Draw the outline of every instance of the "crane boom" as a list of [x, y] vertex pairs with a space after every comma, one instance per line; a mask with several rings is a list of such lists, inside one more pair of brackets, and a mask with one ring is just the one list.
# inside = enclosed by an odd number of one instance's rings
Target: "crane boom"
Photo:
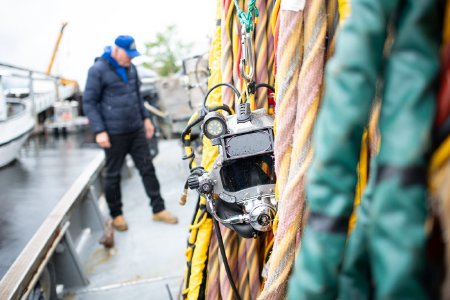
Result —
[[56, 42], [52, 55], [51, 59], [46, 72], [47, 75], [50, 75], [56, 55], [63, 33], [64, 30], [68, 23], [63, 21], [61, 29]]

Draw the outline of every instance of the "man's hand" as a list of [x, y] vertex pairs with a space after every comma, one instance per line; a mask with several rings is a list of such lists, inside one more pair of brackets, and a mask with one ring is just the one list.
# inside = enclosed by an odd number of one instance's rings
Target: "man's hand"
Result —
[[95, 140], [96, 138], [96, 143], [102, 148], [110, 148], [111, 146], [110, 142], [109, 137], [106, 131], [104, 131], [97, 134]]
[[154, 127], [150, 119], [149, 118], [145, 118], [144, 120], [144, 124], [146, 132], [146, 137], [147, 139], [151, 139], [153, 137], [154, 133]]

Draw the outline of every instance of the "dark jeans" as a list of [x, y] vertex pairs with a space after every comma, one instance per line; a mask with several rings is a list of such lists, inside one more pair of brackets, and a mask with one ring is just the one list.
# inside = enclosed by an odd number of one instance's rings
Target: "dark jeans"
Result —
[[109, 135], [111, 148], [105, 150], [106, 161], [105, 166], [105, 193], [111, 216], [115, 217], [122, 214], [121, 187], [120, 188], [121, 171], [126, 155], [130, 154], [142, 178], [146, 193], [150, 199], [150, 204], [152, 207], [153, 213], [157, 213], [165, 209], [164, 201], [160, 194], [160, 186], [155, 173], [155, 169], [151, 159], [149, 149], [144, 130], [140, 130], [129, 134], [119, 135]]

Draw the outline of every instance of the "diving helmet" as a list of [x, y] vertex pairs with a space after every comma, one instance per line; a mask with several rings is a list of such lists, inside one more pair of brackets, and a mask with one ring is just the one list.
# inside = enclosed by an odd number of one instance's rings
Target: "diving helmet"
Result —
[[219, 153], [209, 173], [201, 168], [194, 169], [188, 179], [188, 185], [190, 189], [195, 189], [207, 199], [207, 208], [209, 212], [215, 219], [245, 238], [256, 237], [262, 233], [270, 230], [276, 213], [275, 187], [276, 179], [274, 167], [274, 148], [273, 117], [267, 114], [263, 108], [251, 112], [249, 103], [241, 103], [238, 114], [225, 117], [220, 113], [216, 111], [208, 113], [204, 119], [202, 129], [205, 136], [211, 140], [212, 144], [219, 146]]

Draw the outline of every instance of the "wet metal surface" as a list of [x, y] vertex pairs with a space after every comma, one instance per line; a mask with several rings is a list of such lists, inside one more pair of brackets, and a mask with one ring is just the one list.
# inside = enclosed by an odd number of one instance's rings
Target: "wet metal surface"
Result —
[[[194, 212], [196, 193], [191, 191], [186, 206], [182, 207], [178, 203], [188, 172], [187, 162], [181, 160], [182, 154], [181, 143], [177, 140], [164, 140], [159, 142], [159, 155], [153, 160], [161, 186], [161, 192], [167, 208], [179, 217], [179, 224], [170, 225], [152, 221], [148, 198], [145, 193], [138, 171], [132, 167], [132, 176], [122, 180], [122, 187], [124, 210], [124, 215], [128, 222], [130, 229], [126, 232], [115, 232], [115, 248], [106, 250], [98, 244], [92, 245], [91, 253], [84, 266], [90, 282], [88, 286], [72, 291], [67, 291], [64, 299], [68, 300], [135, 299], [171, 299], [170, 294], [175, 300], [180, 292], [182, 279], [185, 267], [185, 251], [189, 225]], [[104, 213], [105, 204], [101, 208]]]
[[143, 299], [162, 300], [179, 299], [178, 295], [181, 288], [181, 277], [175, 276], [168, 276], [164, 277], [160, 277], [148, 279], [144, 279], [136, 278], [135, 280], [118, 284], [114, 284], [95, 288], [81, 290], [74, 293], [68, 293], [64, 298], [64, 300], [109, 300], [113, 299], [128, 300]]
[[92, 141], [92, 136], [88, 132], [59, 138], [51, 136], [40, 136], [31, 138], [22, 149], [18, 160], [0, 169], [0, 279], [4, 275], [13, 262], [63, 195], [93, 158], [101, 151]]
[[[170, 225], [152, 221], [151, 209], [138, 172], [134, 167], [130, 168], [132, 176], [122, 180], [124, 214], [129, 224], [128, 232], [115, 232], [115, 247], [107, 251], [94, 239], [86, 248], [87, 259], [83, 263], [90, 285], [77, 289], [64, 291], [64, 299], [88, 300], [110, 299], [176, 299], [180, 292], [185, 266], [185, 251], [189, 225], [195, 209], [196, 192], [190, 192], [188, 202], [184, 207], [179, 206], [178, 201], [188, 174], [187, 162], [181, 160], [182, 154], [181, 143], [177, 140], [164, 140], [159, 142], [159, 155], [154, 159], [157, 175], [160, 181], [162, 194], [168, 209], [179, 217], [179, 225]], [[0, 277], [2, 277], [27, 243], [63, 195], [94, 157], [101, 151], [92, 141], [92, 136], [77, 135], [69, 135], [67, 139], [44, 138], [35, 138], [29, 141], [21, 152], [20, 160], [0, 170]], [[100, 209], [106, 218], [108, 215], [105, 200], [101, 198]]]

